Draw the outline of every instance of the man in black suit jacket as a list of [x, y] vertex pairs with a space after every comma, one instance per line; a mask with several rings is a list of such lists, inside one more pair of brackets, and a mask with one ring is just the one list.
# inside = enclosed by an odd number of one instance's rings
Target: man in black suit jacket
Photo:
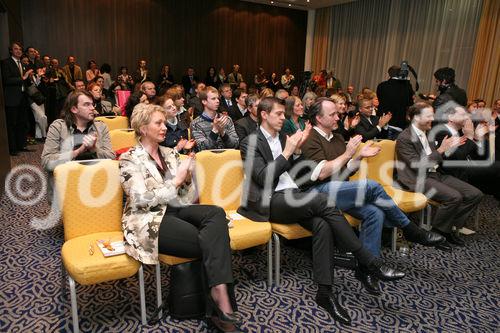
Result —
[[373, 103], [372, 99], [364, 98], [359, 102], [360, 123], [354, 128], [355, 134], [360, 134], [363, 138], [363, 142], [373, 139], [380, 139], [387, 138], [387, 125], [392, 117], [391, 113], [384, 114], [380, 117], [372, 115], [373, 107]]
[[241, 205], [237, 212], [251, 219], [258, 221], [267, 221], [290, 224], [297, 223], [313, 233], [313, 266], [314, 278], [319, 286], [316, 300], [319, 305], [324, 308], [337, 320], [345, 324], [350, 324], [351, 320], [347, 311], [341, 307], [332, 292], [334, 267], [332, 263], [334, 243], [334, 239], [343, 245], [344, 249], [354, 254], [362, 267], [384, 280], [395, 280], [404, 277], [403, 273], [383, 265], [382, 261], [366, 250], [338, 209], [329, 205], [328, 196], [320, 193], [307, 193], [300, 190], [290, 175], [293, 166], [301, 160], [301, 146], [308, 136], [312, 127], [307, 127], [305, 131], [299, 131], [288, 137], [279, 134], [285, 120], [285, 109], [277, 98], [269, 97], [261, 100], [258, 107], [258, 114], [260, 126], [257, 132], [245, 138], [240, 147], [246, 175]]
[[233, 92], [233, 96], [236, 102], [236, 106], [230, 110], [229, 116], [232, 118], [233, 122], [235, 122], [242, 118], [246, 117], [248, 116], [248, 112], [245, 101], [248, 95], [244, 90], [238, 88]]
[[239, 138], [240, 143], [249, 135], [255, 132], [258, 128], [258, 122], [257, 109], [259, 102], [259, 98], [257, 94], [247, 95], [245, 102], [248, 116], [242, 118], [235, 122], [235, 130]]
[[437, 149], [435, 145], [435, 141], [427, 138], [427, 133], [432, 127], [434, 116], [432, 107], [426, 103], [420, 102], [410, 107], [408, 111], [412, 124], [399, 135], [396, 144], [397, 159], [403, 163], [405, 167], [398, 169], [397, 178], [400, 183], [410, 190], [416, 192], [422, 192], [440, 204], [432, 222], [433, 230], [445, 236], [447, 242], [459, 246], [464, 246], [465, 242], [451, 229], [455, 226], [457, 230], [464, 226], [471, 213], [477, 206], [483, 196], [482, 192], [473, 186], [452, 176], [444, 174], [440, 165], [443, 160], [443, 155], [449, 153], [454, 148], [464, 144], [464, 138], [456, 137], [445, 137]]
[[[400, 128], [402, 130], [408, 126], [408, 122], [406, 116], [408, 107], [413, 104], [414, 92], [409, 80], [399, 78], [401, 66], [391, 66], [388, 70], [389, 80], [380, 83], [377, 87], [376, 93], [380, 102], [379, 109], [379, 114], [389, 113], [389, 111], [392, 115], [389, 125]], [[399, 132], [389, 130], [389, 138], [394, 140]]]
[[184, 75], [181, 79], [182, 86], [184, 87], [185, 93], [185, 94], [190, 96], [191, 97], [195, 95], [195, 91], [197, 82], [200, 82], [199, 78], [195, 75], [195, 72], [193, 67], [188, 67], [187, 70], [186, 75]]
[[219, 108], [218, 112], [224, 112], [228, 114], [228, 115], [235, 114], [238, 110], [236, 105], [237, 103], [233, 96], [233, 93], [231, 88], [229, 84], [226, 83], [221, 85], [219, 89], [220, 95], [220, 101]]
[[455, 83], [455, 71], [453, 68], [445, 67], [437, 70], [434, 74], [435, 81], [438, 86], [440, 93], [434, 102], [433, 106], [436, 110], [436, 117], [438, 121], [444, 120], [441, 118], [442, 113], [438, 108], [448, 102], [453, 101], [465, 107], [467, 104], [467, 96], [465, 90], [461, 89]]
[[26, 92], [30, 77], [33, 73], [33, 69], [27, 69], [23, 67], [20, 61], [22, 54], [22, 45], [18, 42], [12, 42], [9, 47], [10, 57], [1, 61], [1, 69], [5, 103], [6, 123], [10, 156], [15, 156], [20, 151], [30, 151], [25, 147], [26, 143], [26, 137], [28, 125], [28, 109]]

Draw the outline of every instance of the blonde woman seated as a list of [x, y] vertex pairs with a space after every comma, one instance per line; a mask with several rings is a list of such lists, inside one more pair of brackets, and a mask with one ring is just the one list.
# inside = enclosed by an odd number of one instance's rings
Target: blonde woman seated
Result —
[[138, 137], [138, 145], [121, 155], [120, 161], [121, 183], [127, 198], [122, 220], [127, 254], [146, 264], [158, 264], [158, 253], [190, 258], [201, 258], [206, 274], [206, 284], [211, 288], [207, 304], [212, 305], [207, 311], [215, 325], [224, 331], [236, 330], [237, 318], [233, 312], [236, 308], [236, 303], [228, 285], [233, 283], [230, 243], [225, 212], [222, 208], [210, 205], [191, 205], [195, 195], [194, 187], [191, 181], [191, 175], [194, 165], [194, 153], [181, 162], [177, 152], [170, 148], [158, 145], [165, 140], [167, 129], [165, 111], [161, 106], [141, 103], [134, 108], [131, 125]]

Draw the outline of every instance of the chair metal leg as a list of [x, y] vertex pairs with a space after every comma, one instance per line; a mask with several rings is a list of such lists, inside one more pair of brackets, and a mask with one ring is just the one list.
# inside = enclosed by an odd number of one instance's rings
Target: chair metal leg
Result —
[[273, 233], [273, 238], [275, 250], [275, 280], [276, 286], [280, 287], [280, 242], [279, 237], [277, 234]]
[[430, 230], [432, 223], [432, 205], [428, 204], [426, 207], [426, 211], [427, 219], [426, 223], [429, 229]]
[[392, 231], [391, 244], [391, 248], [392, 252], [396, 252], [397, 250], [397, 228], [393, 226]]
[[79, 333], [79, 328], [78, 313], [77, 302], [76, 291], [75, 282], [69, 274], [68, 273], [68, 278], [70, 289], [71, 306], [73, 325], [73, 332], [75, 333]]
[[143, 269], [143, 265], [141, 265], [138, 272], [139, 278], [139, 283], [140, 301], [141, 315], [141, 319], [142, 325], [147, 325], [146, 309], [145, 296], [144, 276]]
[[272, 245], [272, 239], [270, 239], [267, 244], [268, 264], [268, 279], [267, 283], [269, 288], [272, 284], [272, 273], [273, 269], [272, 250], [273, 246]]
[[[159, 262], [156, 266], [156, 281], [157, 301], [157, 305], [159, 308], [162, 304], [162, 298], [161, 279], [161, 266]], [[161, 309], [158, 313], [158, 317], [161, 318], [162, 316], [162, 311]]]

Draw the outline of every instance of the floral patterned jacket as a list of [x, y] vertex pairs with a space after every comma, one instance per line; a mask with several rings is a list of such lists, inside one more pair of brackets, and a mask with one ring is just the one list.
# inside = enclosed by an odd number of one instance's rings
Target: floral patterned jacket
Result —
[[[160, 224], [165, 213], [168, 202], [175, 198], [182, 204], [191, 204], [195, 197], [194, 186], [185, 184], [176, 189], [171, 179], [164, 178], [158, 170], [154, 161], [142, 146], [139, 144], [120, 156], [120, 164], [121, 183], [126, 196], [126, 202], [122, 218], [122, 228], [124, 232], [126, 253], [137, 260], [145, 264], [158, 264], [158, 237]], [[178, 153], [171, 148], [159, 146], [160, 152], [165, 161], [171, 175], [175, 176], [177, 168], [180, 162]]]

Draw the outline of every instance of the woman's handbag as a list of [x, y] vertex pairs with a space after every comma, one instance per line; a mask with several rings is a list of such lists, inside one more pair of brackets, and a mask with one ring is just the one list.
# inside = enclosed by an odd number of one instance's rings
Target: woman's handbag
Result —
[[27, 93], [30, 98], [38, 105], [42, 105], [45, 101], [45, 96], [40, 92], [35, 84], [31, 84], [31, 85], [27, 87]]
[[200, 318], [205, 316], [206, 300], [205, 292], [203, 284], [204, 278], [203, 266], [200, 260], [175, 265], [170, 267], [170, 291], [167, 300], [168, 312], [173, 318], [184, 319]]

